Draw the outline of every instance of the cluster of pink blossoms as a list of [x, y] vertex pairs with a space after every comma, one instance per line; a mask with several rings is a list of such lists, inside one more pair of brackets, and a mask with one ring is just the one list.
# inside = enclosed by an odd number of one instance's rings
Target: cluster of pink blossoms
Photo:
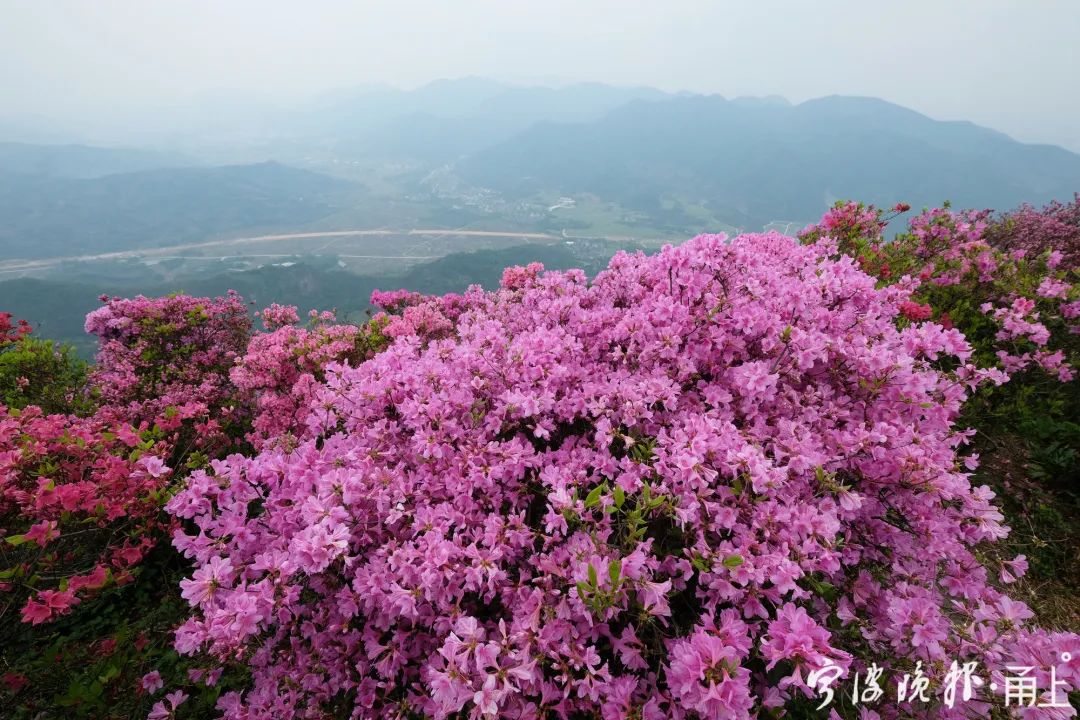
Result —
[[[191, 475], [166, 508], [189, 525], [173, 542], [197, 567], [182, 589], [195, 612], [176, 632], [177, 651], [249, 666], [251, 687], [223, 695], [218, 706], [224, 718], [315, 718], [342, 711], [355, 717], [601, 718], [751, 718], [771, 708], [807, 706], [807, 673], [831, 662], [854, 674], [875, 662], [901, 674], [919, 663], [937, 684], [951, 661], [976, 661], [996, 672], [1019, 657], [1076, 689], [1080, 683], [1078, 636], [1025, 627], [1030, 611], [997, 588], [973, 549], [1007, 534], [988, 488], [971, 486], [961, 449], [969, 435], [952, 424], [970, 390], [991, 375], [970, 363], [971, 349], [959, 331], [928, 322], [895, 322], [913, 284], [885, 288], [827, 241], [806, 245], [769, 233], [727, 239], [707, 234], [653, 257], [619, 254], [591, 284], [580, 271], [542, 273], [539, 267], [512, 269], [499, 290], [434, 301], [402, 296], [391, 347], [363, 363], [329, 365], [303, 411], [308, 433], [294, 448], [269, 446], [254, 457], [231, 456]], [[948, 709], [937, 694], [930, 704], [876, 708], [882, 716], [984, 717], [994, 696]], [[1000, 572], [1022, 573], [1021, 557]]]
[[995, 309], [992, 303], [984, 303], [979, 307], [982, 312], [992, 314], [999, 327], [994, 339], [1004, 343], [1012, 343], [1027, 346], [1028, 351], [1000, 349], [996, 354], [1003, 369], [1007, 372], [1018, 372], [1033, 366], [1038, 366], [1062, 382], [1071, 382], [1075, 377], [1075, 369], [1066, 359], [1064, 349], [1050, 350], [1046, 348], [1051, 338], [1051, 330], [1041, 322], [1035, 301], [1024, 297], [1018, 297], [1008, 306]]
[[221, 424], [230, 421], [234, 389], [229, 382], [228, 372], [245, 349], [250, 335], [250, 322], [244, 302], [232, 291], [225, 297], [212, 299], [178, 295], [156, 298], [135, 297], [130, 299], [102, 298], [104, 305], [86, 316], [85, 331], [100, 338], [96, 367], [91, 379], [103, 407], [111, 409], [116, 417], [137, 425], [157, 426], [168, 432], [178, 429], [186, 419], [201, 422], [197, 439], [200, 444], [222, 439]]
[[[23, 602], [22, 620], [37, 624], [67, 613], [84, 597], [104, 587], [108, 581], [123, 583], [131, 579], [130, 570], [171, 527], [171, 523], [162, 524], [157, 496], [171, 478], [171, 470], [156, 456], [168, 453], [166, 442], [145, 442], [128, 424], [115, 424], [99, 415], [87, 418], [62, 415], [45, 415], [33, 405], [15, 414], [0, 405], [0, 538], [0, 569], [5, 580], [0, 582], [0, 603]], [[69, 538], [79, 536], [74, 545]]]
[[258, 449], [271, 442], [285, 441], [304, 431], [312, 394], [322, 379], [324, 367], [333, 363], [364, 358], [358, 342], [362, 330], [354, 325], [338, 324], [333, 313], [319, 313], [312, 311], [309, 317], [310, 327], [299, 327], [299, 316], [295, 307], [275, 305], [260, 312], [266, 332], [254, 335], [249, 343], [246, 351], [229, 373], [229, 378], [235, 387], [248, 394], [254, 406], [253, 427], [247, 438]]
[[[1075, 265], [1063, 264], [1067, 256], [1051, 246], [1039, 245], [1057, 237], [1080, 239], [1080, 227], [1068, 229], [1068, 224], [1055, 218], [1074, 206], [1051, 205], [1040, 214], [1027, 207], [995, 219], [989, 211], [955, 211], [945, 207], [926, 210], [910, 220], [908, 231], [887, 243], [883, 235], [889, 215], [858, 203], [843, 203], [829, 211], [820, 223], [809, 226], [799, 235], [806, 243], [825, 238], [835, 239], [839, 251], [855, 256], [861, 268], [885, 282], [911, 285], [916, 298], [901, 305], [902, 316], [917, 322], [937, 316], [937, 321], [948, 328], [955, 324], [977, 343], [986, 343], [969, 308], [974, 307], [998, 325], [989, 347], [977, 347], [990, 353], [1000, 371], [1011, 374], [1040, 369], [1063, 383], [1073, 380], [1080, 357], [1075, 337], [1080, 331], [1080, 284], [1076, 283]], [[1056, 227], [1056, 233], [1044, 233], [1026, 242], [1020, 232], [1040, 222]]]
[[456, 294], [449, 294], [439, 297], [428, 297], [418, 293], [401, 290], [390, 292], [376, 290], [372, 294], [370, 301], [372, 305], [382, 308], [387, 313], [380, 313], [374, 318], [388, 338], [396, 338], [402, 336], [418, 336], [428, 339], [447, 336], [453, 330], [455, 321], [465, 308], [463, 298]]
[[216, 299], [186, 297], [111, 299], [87, 317], [86, 330], [100, 338], [100, 348], [88, 392], [97, 407], [87, 416], [45, 413], [31, 405], [21, 411], [0, 407], [0, 615], [20, 607], [22, 621], [39, 624], [68, 613], [86, 597], [113, 583], [129, 582], [134, 568], [175, 526], [160, 509], [174, 476], [172, 468], [182, 466], [195, 450], [212, 455], [233, 444], [225, 426], [231, 416], [244, 417], [234, 406], [237, 391], [227, 374], [247, 342], [250, 323], [243, 302], [234, 294]]

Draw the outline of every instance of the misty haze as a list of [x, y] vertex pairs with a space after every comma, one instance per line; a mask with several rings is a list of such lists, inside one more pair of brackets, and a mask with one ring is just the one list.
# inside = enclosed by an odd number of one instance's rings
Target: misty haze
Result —
[[[739, 2], [609, 0], [344, 2], [0, 0], [0, 704], [20, 720], [54, 718], [777, 718], [1010, 717], [1019, 703], [987, 685], [962, 715], [943, 694], [957, 660], [1001, 681], [1007, 663], [1036, 666], [1042, 700], [1080, 701], [1080, 503], [1080, 194], [1080, 3], [1047, 1]], [[872, 715], [850, 693], [819, 714], [828, 672], [847, 683], [881, 664], [897, 679], [927, 670], [935, 700], [885, 699]]]
[[[242, 291], [256, 305], [273, 300], [352, 313], [367, 309], [367, 287], [399, 284], [437, 293], [495, 281], [507, 261], [535, 256], [550, 264], [598, 269], [617, 248], [656, 248], [702, 232], [799, 231], [837, 200], [1002, 209], [1071, 198], [1080, 177], [1079, 137], [1071, 134], [1079, 100], [1063, 79], [1076, 68], [1074, 43], [1048, 44], [1044, 37], [1080, 28], [1080, 11], [1061, 3], [1054, 15], [1024, 10], [1016, 2], [965, 3], [932, 12], [942, 19], [929, 28], [911, 10], [866, 12], [845, 1], [823, 11], [790, 3], [790, 20], [773, 24], [765, 10], [676, 2], [663, 29], [649, 29], [650, 13], [602, 2], [511, 10], [494, 3], [377, 5], [367, 10], [336, 2], [312, 9], [252, 3], [166, 5], [60, 3], [6, 8], [0, 43], [0, 305], [52, 335], [88, 347], [81, 320], [100, 294]], [[1006, 23], [1013, 37], [1041, 38], [1024, 59], [993, 53], [975, 30], [958, 35], [954, 28]], [[868, 25], [854, 34], [833, 25], [850, 10]], [[1013, 115], [1025, 92], [1038, 94], [1022, 116]], [[1020, 69], [1035, 79], [1003, 88]]]

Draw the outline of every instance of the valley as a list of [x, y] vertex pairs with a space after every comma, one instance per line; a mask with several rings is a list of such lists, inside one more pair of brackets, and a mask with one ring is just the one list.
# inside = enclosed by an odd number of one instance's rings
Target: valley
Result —
[[493, 287], [506, 265], [542, 260], [550, 267], [583, 267], [597, 272], [618, 249], [654, 251], [702, 233], [772, 231], [794, 235], [838, 200], [854, 196], [884, 208], [900, 202], [929, 207], [948, 200], [970, 207], [1004, 207], [1069, 198], [1080, 175], [1080, 156], [1057, 147], [1025, 144], [971, 123], [942, 122], [877, 98], [831, 96], [796, 104], [777, 98], [736, 98], [587, 83], [558, 87], [516, 86], [474, 78], [436, 81], [412, 90], [362, 87], [280, 113], [269, 113], [250, 126], [189, 125], [180, 133], [144, 136], [140, 146], [0, 142], [0, 306], [89, 355], [92, 349], [81, 328], [98, 295], [192, 293], [215, 296], [237, 288], [253, 303], [286, 302], [308, 309], [335, 307], [346, 317], [366, 312], [371, 289], [401, 287], [426, 292], [460, 292], [473, 282]]

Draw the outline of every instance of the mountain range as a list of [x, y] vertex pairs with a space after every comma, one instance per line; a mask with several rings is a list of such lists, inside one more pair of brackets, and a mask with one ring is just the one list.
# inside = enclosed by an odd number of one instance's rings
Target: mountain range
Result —
[[[969, 122], [942, 122], [876, 98], [832, 96], [793, 105], [780, 97], [740, 98], [665, 92], [651, 88], [582, 84], [559, 88], [510, 86], [484, 79], [440, 80], [411, 91], [375, 86], [330, 94], [302, 107], [222, 112], [245, 121], [222, 131], [216, 123], [187, 128], [186, 142], [170, 145], [165, 135], [151, 148], [126, 148], [0, 143], [0, 246], [7, 257], [51, 257], [182, 243], [230, 234], [311, 228], [405, 226], [442, 219], [456, 227], [555, 231], [565, 228], [579, 235], [679, 238], [705, 229], [757, 229], [773, 221], [812, 222], [836, 199], [853, 198], [888, 206], [903, 200], [917, 207], [949, 200], [960, 206], [1001, 208], [1070, 197], [1080, 186], [1080, 156], [1055, 146], [1025, 144]], [[219, 166], [221, 158], [234, 158], [243, 165]]]
[[675, 97], [662, 102], [634, 101], [588, 123], [542, 123], [460, 161], [459, 172], [467, 181], [524, 197], [549, 187], [567, 195], [588, 193], [634, 207], [648, 207], [666, 195], [709, 207], [713, 214], [736, 226], [755, 227], [777, 219], [812, 220], [835, 200], [854, 198], [887, 205], [903, 200], [917, 207], [949, 200], [960, 206], [1007, 208], [1022, 202], [1038, 203], [1070, 196], [1080, 185], [1080, 157], [1059, 147], [1021, 144], [1000, 133], [965, 122], [941, 122], [875, 98], [829, 97], [794, 105], [776, 102], [730, 101], [718, 96]]
[[81, 178], [85, 179], [166, 167], [183, 167], [199, 164], [196, 160], [180, 153], [132, 148], [120, 148], [98, 147], [76, 144], [47, 145], [11, 142], [0, 142], [0, 170], [7, 173], [52, 177]]

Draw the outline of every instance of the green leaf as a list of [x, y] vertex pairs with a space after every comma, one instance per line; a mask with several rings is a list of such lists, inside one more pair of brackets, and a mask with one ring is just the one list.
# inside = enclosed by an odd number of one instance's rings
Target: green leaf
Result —
[[726, 557], [723, 561], [723, 565], [728, 568], [732, 569], [740, 566], [745, 562], [741, 555], [733, 554]]
[[621, 509], [624, 503], [625, 499], [625, 492], [621, 486], [616, 485], [613, 492], [614, 500], [615, 507]]
[[588, 493], [584, 502], [584, 507], [589, 508], [598, 504], [602, 493], [604, 489], [604, 484], [601, 484]]
[[610, 562], [608, 568], [611, 584], [613, 589], [618, 587], [621, 569], [621, 560], [615, 559]]
[[29, 541], [24, 534], [15, 535], [9, 536], [5, 538], [6, 542], [13, 546], [19, 546]]
[[588, 569], [588, 574], [589, 584], [591, 588], [596, 588], [598, 583], [598, 577], [597, 572], [594, 566], [590, 562]]
[[587, 597], [588, 585], [584, 582], [578, 582], [576, 586], [579, 597], [583, 603], [587, 603]]

